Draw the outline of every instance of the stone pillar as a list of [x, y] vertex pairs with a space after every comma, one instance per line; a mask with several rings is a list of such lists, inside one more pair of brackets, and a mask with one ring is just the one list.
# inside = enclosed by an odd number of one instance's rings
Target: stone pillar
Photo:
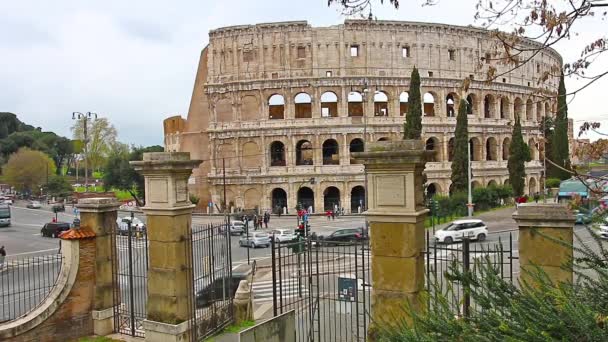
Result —
[[189, 200], [187, 182], [194, 168], [200, 164], [201, 160], [191, 160], [189, 152], [160, 152], [156, 153], [144, 153], [142, 161], [130, 162], [145, 178], [146, 204], [142, 209], [147, 216], [147, 229], [149, 248], [149, 255], [147, 317], [143, 324], [146, 332], [146, 341], [184, 341], [190, 338], [189, 321], [192, 317], [191, 307], [193, 299], [192, 286], [192, 265], [191, 254], [186, 252], [191, 248], [186, 244], [190, 243], [192, 211], [194, 206]]
[[374, 339], [377, 331], [374, 325], [382, 326], [399, 324], [399, 320], [403, 318], [407, 319], [403, 304], [408, 301], [416, 311], [424, 309], [420, 297], [424, 287], [424, 259], [425, 237], [424, 221], [428, 211], [423, 204], [423, 179], [422, 174], [427, 160], [433, 152], [426, 151], [422, 140], [402, 140], [398, 141], [368, 143], [364, 152], [355, 154], [356, 158], [365, 164], [367, 175], [369, 209], [364, 213], [370, 223], [370, 239], [372, 268], [372, 325], [369, 332], [370, 338]]
[[[576, 220], [565, 205], [550, 203], [525, 203], [519, 205], [513, 216], [519, 227], [519, 258], [521, 271], [520, 276], [521, 280], [534, 282], [534, 277], [523, 270], [534, 272], [536, 267], [542, 269], [553, 282], [573, 282], [573, 270], [567, 267], [573, 256], [573, 228]], [[562, 245], [549, 238], [563, 241], [567, 245]]]
[[116, 226], [117, 214], [117, 210], [121, 204], [114, 198], [87, 198], [85, 199], [80, 199], [76, 206], [80, 212], [81, 224], [82, 229], [88, 229], [92, 231], [96, 237], [94, 242], [95, 246], [95, 264], [94, 262], [95, 274], [93, 308], [92, 314], [94, 334], [102, 336], [110, 334], [114, 331], [113, 320], [114, 307], [113, 288], [114, 290], [112, 264], [118, 261], [114, 260], [115, 254], [112, 250], [112, 230]]

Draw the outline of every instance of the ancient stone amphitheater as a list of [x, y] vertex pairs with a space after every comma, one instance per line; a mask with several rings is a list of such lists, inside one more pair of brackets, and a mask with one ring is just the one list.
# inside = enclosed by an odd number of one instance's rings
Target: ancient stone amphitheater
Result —
[[[414, 22], [347, 20], [343, 24], [329, 27], [313, 27], [305, 21], [269, 23], [221, 28], [209, 32], [209, 44], [202, 51], [187, 119], [175, 115], [164, 120], [165, 147], [172, 151], [187, 151], [204, 162], [190, 180], [190, 188], [200, 196], [202, 203], [219, 208], [224, 202], [235, 208], [277, 209], [285, 207], [291, 212], [299, 203], [318, 212], [339, 206], [347, 212], [363, 209], [365, 202], [364, 168], [351, 158], [351, 152], [363, 151], [365, 142], [401, 139], [407, 109], [411, 69], [415, 66], [420, 70], [424, 107], [423, 134], [427, 149], [437, 150], [435, 161], [427, 164], [427, 193], [446, 193], [449, 188], [453, 135], [460, 98], [466, 99], [473, 161], [474, 187], [508, 183], [507, 156], [514, 119], [517, 114], [521, 119], [525, 139], [532, 148], [533, 160], [527, 163], [527, 191], [534, 192], [540, 188], [543, 168], [538, 150], [540, 134], [539, 123], [544, 115], [554, 115], [555, 103], [536, 95], [539, 77], [553, 65], [561, 65], [561, 57], [551, 49], [539, 54], [524, 67], [508, 73], [491, 83], [484, 82], [493, 41], [487, 31], [478, 28]], [[473, 80], [467, 92], [461, 91], [462, 80], [468, 77]], [[548, 89], [557, 89], [557, 80], [549, 80]], [[506, 71], [509, 66], [498, 66], [498, 72]], [[524, 45], [534, 46], [536, 42], [524, 41]]]

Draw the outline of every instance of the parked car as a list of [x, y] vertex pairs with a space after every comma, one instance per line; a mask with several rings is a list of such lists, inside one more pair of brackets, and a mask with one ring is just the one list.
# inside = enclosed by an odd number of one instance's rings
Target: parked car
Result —
[[244, 234], [239, 240], [239, 246], [245, 246], [251, 248], [255, 248], [261, 246], [266, 247], [270, 246], [270, 237], [268, 233], [262, 232], [249, 232], [249, 234]]
[[487, 236], [488, 232], [486, 224], [482, 220], [476, 219], [471, 219], [467, 220], [458, 220], [453, 222], [446, 227], [436, 231], [435, 236], [435, 240], [438, 242], [449, 244], [466, 238], [475, 239], [479, 241], [484, 241]]
[[245, 280], [247, 277], [247, 273], [239, 273], [233, 272], [232, 277], [220, 276], [214, 280], [210, 285], [208, 276], [199, 280], [198, 283], [195, 283], [196, 297], [196, 308], [202, 308], [207, 307], [217, 301], [221, 301], [225, 298], [234, 298], [236, 292], [241, 280]]
[[40, 209], [41, 207], [41, 203], [38, 201], [30, 201], [26, 206], [27, 208], [34, 209]]
[[146, 227], [144, 223], [138, 218], [134, 217], [132, 221], [130, 216], [126, 216], [122, 218], [117, 218], [118, 231], [116, 232], [120, 235], [128, 235], [129, 229], [128, 225], [131, 221], [131, 228], [132, 232], [139, 232], [146, 233]]
[[369, 237], [367, 228], [360, 227], [358, 228], [347, 228], [339, 229], [327, 236], [322, 235], [318, 236], [319, 245], [325, 246], [329, 246], [341, 243], [358, 241], [367, 240]]
[[72, 226], [77, 228], [80, 227], [80, 223], [81, 223], [80, 219], [76, 217], [76, 219], [75, 217], [72, 223]]
[[578, 210], [574, 210], [573, 213], [574, 214], [576, 219], [575, 224], [586, 224], [591, 223], [592, 219], [592, 215], [589, 213]]
[[234, 220], [235, 221], [231, 221], [229, 229], [231, 235], [242, 235], [245, 230], [245, 226], [243, 222], [242, 221]]
[[598, 233], [600, 237], [604, 239], [608, 239], [608, 225], [606, 224], [602, 224], [604, 225], [600, 225]]
[[275, 229], [270, 232], [270, 234], [274, 236], [275, 243], [276, 242], [289, 242], [297, 238], [293, 230], [287, 229]]
[[41, 235], [44, 237], [52, 237], [57, 238], [64, 231], [66, 231], [70, 229], [70, 223], [62, 222], [53, 222], [49, 223], [46, 223], [41, 230]]

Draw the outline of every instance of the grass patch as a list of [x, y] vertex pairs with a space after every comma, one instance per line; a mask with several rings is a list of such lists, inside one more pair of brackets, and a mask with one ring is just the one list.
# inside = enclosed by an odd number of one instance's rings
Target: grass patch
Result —
[[256, 322], [247, 320], [248, 321], [244, 321], [237, 325], [231, 325], [225, 328], [224, 331], [226, 333], [237, 333], [247, 328], [251, 327], [255, 325], [255, 323]]

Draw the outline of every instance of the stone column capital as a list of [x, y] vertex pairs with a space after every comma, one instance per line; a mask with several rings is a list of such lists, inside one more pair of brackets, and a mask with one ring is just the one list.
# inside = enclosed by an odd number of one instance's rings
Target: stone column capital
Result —
[[81, 213], [99, 213], [115, 211], [120, 207], [120, 202], [118, 202], [116, 198], [84, 198], [79, 200], [77, 204], [75, 205]]

